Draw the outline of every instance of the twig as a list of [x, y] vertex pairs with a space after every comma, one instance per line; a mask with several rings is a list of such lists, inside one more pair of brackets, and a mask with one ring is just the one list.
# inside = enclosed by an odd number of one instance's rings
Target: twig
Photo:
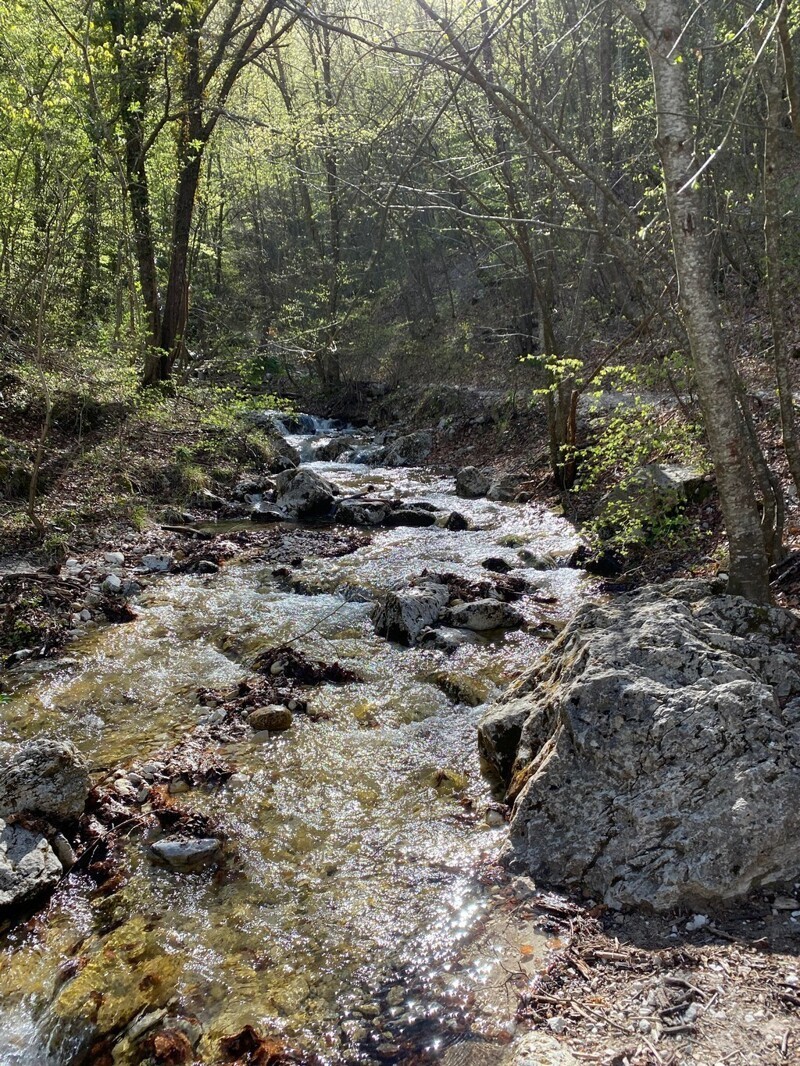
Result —
[[633, 1030], [618, 1023], [598, 1012], [596, 1012], [587, 1007], [580, 1007], [574, 1000], [570, 1002], [570, 1007], [585, 1018], [588, 1014], [591, 1019], [596, 1019], [628, 1035], [634, 1036], [637, 1035]]

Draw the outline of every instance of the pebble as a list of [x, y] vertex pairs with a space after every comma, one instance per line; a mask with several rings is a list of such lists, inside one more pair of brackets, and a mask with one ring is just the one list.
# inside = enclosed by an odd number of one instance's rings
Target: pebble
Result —
[[124, 565], [125, 559], [123, 553], [112, 551], [104, 553], [104, 559], [110, 566], [115, 567]]
[[87, 609], [89, 608], [85, 608], [81, 610], [79, 617], [81, 621], [85, 622], [90, 621], [92, 617], [91, 612]]
[[179, 777], [170, 781], [168, 788], [169, 794], [181, 794], [190, 791], [190, 783], [184, 779]]
[[70, 843], [62, 833], [57, 832], [50, 841], [53, 851], [66, 871], [76, 864], [77, 858], [76, 854]]
[[568, 1027], [567, 1019], [562, 1016], [557, 1015], [547, 1019], [547, 1027], [553, 1032], [560, 1035], [564, 1033]]
[[111, 594], [116, 594], [120, 592], [122, 587], [122, 580], [115, 574], [110, 574], [102, 581], [102, 589]]

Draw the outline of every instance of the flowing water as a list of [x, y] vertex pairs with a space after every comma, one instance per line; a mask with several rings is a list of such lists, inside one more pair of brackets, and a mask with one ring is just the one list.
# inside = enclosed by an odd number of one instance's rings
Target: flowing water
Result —
[[[248, 1025], [329, 1062], [411, 1061], [404, 1032], [434, 1058], [450, 1030], [500, 1035], [514, 1011], [474, 992], [493, 978], [491, 951], [468, 946], [484, 927], [495, 892], [478, 873], [498, 852], [504, 833], [482, 817], [491, 796], [478, 766], [475, 729], [481, 710], [453, 702], [429, 678], [438, 667], [471, 679], [489, 699], [532, 661], [545, 645], [523, 631], [458, 649], [454, 654], [403, 648], [374, 635], [367, 596], [430, 568], [485, 579], [482, 560], [499, 555], [520, 566], [519, 549], [563, 554], [574, 546], [574, 531], [538, 506], [455, 500], [452, 480], [421, 469], [372, 469], [344, 463], [311, 463], [346, 492], [375, 491], [459, 510], [471, 519], [472, 531], [450, 532], [439, 528], [379, 530], [369, 545], [338, 559], [308, 558], [296, 571], [293, 592], [265, 557], [230, 564], [215, 576], [164, 577], [141, 598], [135, 623], [105, 628], [70, 650], [66, 661], [27, 683], [2, 710], [2, 741], [45, 734], [71, 737], [96, 769], [141, 759], [176, 742], [210, 712], [196, 701], [197, 686], [222, 687], [247, 676], [247, 663], [258, 650], [290, 640], [311, 658], [342, 662], [363, 680], [309, 690], [310, 705], [324, 720], [302, 717], [284, 734], [225, 745], [219, 754], [238, 770], [225, 786], [175, 797], [213, 817], [228, 835], [223, 869], [183, 875], [152, 865], [140, 837], [128, 842], [129, 880], [115, 895], [97, 898], [90, 880], [75, 874], [64, 882], [43, 919], [8, 932], [0, 959], [0, 1065], [79, 1062], [97, 1031], [148, 1013], [147, 980], [160, 980], [171, 996], [170, 1012], [196, 1016], [204, 1029], [196, 1054], [201, 1062], [218, 1062], [219, 1039]], [[558, 602], [547, 609], [527, 599], [520, 605], [530, 621], [567, 618], [584, 592], [577, 571], [519, 571]], [[87, 965], [79, 979], [103, 1006], [88, 1015], [79, 995], [53, 997], [71, 959]], [[132, 1040], [117, 1045], [113, 1062], [138, 1062]]]

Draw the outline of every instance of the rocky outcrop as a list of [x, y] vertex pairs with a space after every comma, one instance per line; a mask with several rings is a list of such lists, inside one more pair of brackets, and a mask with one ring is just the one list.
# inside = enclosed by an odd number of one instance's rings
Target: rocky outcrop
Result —
[[71, 742], [42, 738], [18, 746], [4, 745], [0, 748], [0, 818], [22, 813], [36, 814], [64, 822], [75, 821], [83, 812], [90, 786], [89, 772], [86, 761]]
[[0, 818], [0, 915], [13, 911], [51, 892], [63, 874], [62, 865], [44, 836], [16, 824], [8, 824]]
[[713, 490], [713, 477], [702, 470], [677, 464], [653, 464], [643, 465], [626, 477], [599, 502], [596, 515], [599, 534], [607, 538], [621, 535], [626, 542], [643, 543], [660, 519], [678, 510], [688, 502], [704, 498]]
[[623, 596], [607, 606], [584, 606], [544, 656], [484, 717], [479, 731], [483, 759], [504, 779], [513, 808], [509, 858], [543, 882], [580, 888], [614, 906], [645, 904], [657, 909], [718, 903], [740, 897], [755, 887], [796, 879], [800, 873], [800, 662], [795, 652], [800, 626], [791, 612], [755, 606], [740, 598], [715, 594], [708, 583], [675, 582]]
[[437, 583], [431, 583], [387, 593], [384, 601], [374, 608], [372, 616], [376, 631], [380, 635], [403, 644], [411, 645], [417, 642], [424, 630], [438, 621], [447, 604], [450, 594], [447, 586]]
[[490, 488], [491, 482], [490, 474], [471, 465], [460, 469], [456, 474], [455, 485], [457, 495], [464, 498], [477, 498], [484, 497]]
[[302, 519], [322, 516], [329, 512], [339, 491], [333, 484], [312, 470], [302, 468], [297, 470], [287, 470], [276, 477], [276, 503], [279, 511], [283, 512], [285, 516], [294, 519]]

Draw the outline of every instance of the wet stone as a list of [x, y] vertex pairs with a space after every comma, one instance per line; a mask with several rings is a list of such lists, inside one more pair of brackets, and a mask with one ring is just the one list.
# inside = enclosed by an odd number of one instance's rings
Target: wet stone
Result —
[[433, 512], [423, 509], [402, 508], [389, 514], [385, 520], [384, 524], [390, 528], [394, 528], [403, 526], [408, 527], [424, 527], [433, 526], [436, 522], [436, 518]]
[[155, 842], [150, 849], [152, 855], [157, 860], [177, 871], [186, 872], [196, 872], [216, 862], [220, 855], [221, 849], [220, 841], [215, 838], [188, 838], [186, 839], [166, 839]]
[[277, 705], [270, 705], [266, 707], [256, 709], [249, 714], [247, 721], [254, 731], [266, 731], [275, 732], [288, 730], [293, 724], [293, 714], [288, 708]]
[[470, 629], [478, 632], [506, 628], [516, 628], [524, 624], [524, 619], [519, 611], [507, 604], [497, 600], [489, 599], [482, 599], [450, 609], [450, 619], [454, 626]]

